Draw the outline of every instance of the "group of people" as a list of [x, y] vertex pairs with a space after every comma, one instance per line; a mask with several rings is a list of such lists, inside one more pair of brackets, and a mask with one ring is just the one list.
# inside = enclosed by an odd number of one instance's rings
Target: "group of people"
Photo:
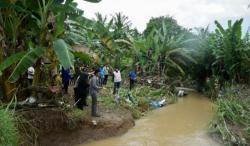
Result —
[[[111, 75], [113, 76], [114, 88], [113, 93], [115, 96], [119, 96], [119, 88], [120, 90], [122, 80], [121, 71], [117, 68], [111, 73], [109, 69], [108, 65], [106, 65], [99, 68], [100, 69], [95, 69], [93, 73], [88, 73], [82, 68], [80, 69], [80, 73], [77, 78], [75, 82], [75, 88], [74, 86], [75, 96], [75, 103], [78, 108], [82, 110], [84, 106], [88, 106], [87, 101], [87, 97], [89, 93], [92, 99], [91, 112], [92, 116], [97, 117], [101, 116], [97, 113], [97, 97], [99, 92], [103, 87], [103, 86], [107, 84], [109, 75], [113, 74]], [[133, 70], [129, 73], [130, 83], [130, 90], [134, 87], [136, 80], [136, 74]]]
[[[53, 80], [58, 81], [61, 77], [61, 82], [55, 83], [56, 84], [63, 84], [62, 88], [65, 94], [66, 93], [67, 95], [70, 83], [74, 84], [74, 90], [75, 104], [79, 109], [83, 110], [83, 106], [88, 106], [87, 102], [87, 98], [89, 94], [90, 95], [92, 99], [91, 109], [91, 113], [93, 117], [97, 117], [101, 116], [97, 114], [97, 99], [98, 93], [102, 88], [104, 86], [107, 84], [109, 76], [112, 75], [113, 77], [114, 88], [113, 89], [113, 93], [115, 97], [119, 96], [119, 90], [121, 86], [122, 79], [121, 72], [118, 68], [114, 68], [113, 73], [107, 64], [97, 69], [95, 69], [91, 72], [88, 73], [87, 68], [88, 67], [76, 67], [76, 70], [74, 71], [71, 69], [66, 69], [62, 67], [60, 71], [61, 74], [58, 74], [53, 77]], [[130, 88], [131, 91], [135, 84], [136, 80], [136, 72], [132, 71], [129, 73], [130, 85], [129, 90]], [[28, 68], [28, 79], [30, 84], [31, 84], [33, 79], [34, 73], [35, 71], [33, 67]]]
[[[99, 75], [99, 70], [95, 70], [93, 74], [88, 73], [83, 69], [85, 68], [81, 68], [80, 71], [79, 75], [76, 80], [75, 83], [74, 89], [75, 97], [75, 103], [78, 108], [82, 110], [84, 106], [88, 106], [87, 101], [87, 96], [90, 94], [92, 98], [92, 103], [91, 108], [92, 108], [91, 112], [92, 116], [96, 117], [100, 116], [97, 113], [96, 108], [97, 110], [97, 95], [100, 89], [103, 87], [99, 86], [99, 79], [98, 81]], [[93, 77], [90, 77], [91, 76]]]

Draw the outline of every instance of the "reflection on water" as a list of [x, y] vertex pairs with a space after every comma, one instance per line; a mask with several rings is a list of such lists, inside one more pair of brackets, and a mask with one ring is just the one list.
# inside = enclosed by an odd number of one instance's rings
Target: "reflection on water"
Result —
[[119, 137], [111, 138], [104, 140], [94, 142], [79, 146], [215, 146], [219, 145], [208, 136], [206, 132], [207, 130], [207, 126], [213, 115], [212, 108], [212, 103], [206, 98], [198, 94], [193, 93], [188, 96], [179, 99], [178, 103], [150, 112], [147, 116], [137, 121], [135, 127], [131, 129], [125, 134]]

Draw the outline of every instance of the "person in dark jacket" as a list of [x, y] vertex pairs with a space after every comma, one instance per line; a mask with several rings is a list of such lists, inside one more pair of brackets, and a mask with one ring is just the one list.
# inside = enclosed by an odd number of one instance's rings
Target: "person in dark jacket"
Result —
[[79, 109], [83, 110], [83, 106], [88, 106], [87, 101], [87, 97], [89, 93], [89, 78], [88, 80], [89, 76], [88, 73], [84, 72], [81, 72], [77, 78], [75, 84], [75, 89], [74, 87], [75, 95], [75, 100], [76, 104]]

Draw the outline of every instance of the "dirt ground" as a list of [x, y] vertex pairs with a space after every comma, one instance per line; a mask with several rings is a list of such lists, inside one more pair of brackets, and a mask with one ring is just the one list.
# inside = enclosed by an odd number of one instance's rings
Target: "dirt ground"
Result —
[[[135, 125], [134, 120], [130, 112], [124, 109], [118, 107], [114, 109], [109, 109], [106, 107], [98, 105], [98, 114], [102, 115], [99, 117], [91, 117], [91, 106], [89, 106], [84, 108], [84, 113], [86, 113], [83, 118], [79, 117], [75, 119], [70, 116], [68, 111], [59, 107], [41, 108], [33, 108], [22, 110], [20, 111], [28, 123], [24, 127], [23, 133], [32, 133], [26, 138], [28, 142], [24, 142], [20, 145], [25, 146], [74, 146], [80, 144], [88, 143], [88, 142], [113, 136], [121, 135], [122, 134]], [[70, 105], [74, 105], [73, 90], [72, 86], [70, 86], [68, 95], [63, 95], [69, 100], [67, 101]]]
[[54, 145], [63, 146], [73, 146], [77, 144], [80, 144], [89, 142], [95, 140], [106, 138], [108, 137], [120, 135], [124, 133], [130, 128], [134, 126], [134, 121], [131, 115], [130, 114], [125, 112], [125, 111], [114, 112], [102, 111], [104, 112], [100, 112], [101, 116], [101, 117], [96, 118], [88, 117], [84, 120], [78, 121], [77, 125], [78, 126], [71, 130], [67, 129], [62, 130], [64, 131], [59, 131], [47, 133], [45, 133], [39, 137], [39, 142], [41, 146], [56, 146]]
[[[73, 121], [65, 112], [60, 109], [56, 108], [51, 108], [33, 109], [23, 112], [24, 117], [29, 121], [29, 123], [37, 130], [36, 134], [37, 140], [36, 146], [72, 146], [89, 142], [94, 140], [103, 139], [108, 137], [120, 135], [124, 133], [129, 129], [134, 126], [134, 120], [130, 113], [123, 109], [117, 109], [115, 110], [107, 109], [103, 107], [99, 108], [99, 112], [102, 117], [90, 117], [90, 106], [84, 110], [87, 110], [87, 115], [84, 116], [84, 118]], [[25, 146], [30, 145], [35, 145], [31, 144], [24, 143]], [[26, 128], [31, 128], [30, 126]]]

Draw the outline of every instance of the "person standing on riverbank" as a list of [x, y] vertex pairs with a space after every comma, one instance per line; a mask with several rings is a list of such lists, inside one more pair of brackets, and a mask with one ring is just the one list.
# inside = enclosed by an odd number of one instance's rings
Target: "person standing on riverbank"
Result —
[[76, 104], [79, 109], [83, 110], [83, 106], [88, 106], [87, 101], [87, 97], [89, 93], [89, 88], [90, 84], [89, 83], [89, 78], [88, 80], [89, 76], [88, 73], [86, 73], [84, 69], [82, 69], [78, 76], [76, 81], [75, 84], [75, 89], [74, 87], [75, 95], [75, 100]]
[[104, 69], [105, 77], [104, 75], [104, 80], [103, 84], [106, 85], [108, 81], [109, 71], [109, 69], [108, 64], [105, 64]]
[[32, 66], [31, 65], [28, 69], [28, 78], [27, 76], [28, 81], [28, 85], [31, 86], [32, 84], [35, 71], [34, 67]]
[[104, 82], [105, 73], [104, 66], [101, 66], [99, 71], [100, 73], [99, 81], [100, 80], [99, 82], [101, 83], [98, 85], [102, 86]]
[[121, 80], [122, 82], [121, 75], [120, 71], [117, 67], [113, 73], [114, 87], [113, 95], [114, 94], [118, 94], [120, 86], [121, 86]]
[[69, 83], [71, 79], [70, 73], [70, 69], [64, 69], [62, 66], [62, 74], [63, 88], [65, 92], [66, 95], [68, 93], [68, 89]]
[[136, 80], [136, 75], [135, 71], [131, 71], [129, 74], [130, 84], [130, 90], [133, 90], [131, 89], [135, 86]]
[[99, 81], [99, 70], [95, 70], [94, 73], [94, 74], [90, 81], [90, 87], [89, 91], [92, 98], [92, 102], [91, 113], [93, 117], [99, 117], [101, 116], [97, 114], [97, 100], [98, 92], [103, 88], [98, 85]]

